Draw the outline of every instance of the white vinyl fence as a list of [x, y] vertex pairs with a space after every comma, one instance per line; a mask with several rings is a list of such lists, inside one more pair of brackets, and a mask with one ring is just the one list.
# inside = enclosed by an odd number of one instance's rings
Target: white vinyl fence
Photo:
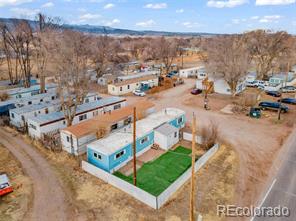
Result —
[[[183, 139], [187, 141], [192, 141], [192, 134], [187, 132], [183, 132]], [[202, 137], [200, 136], [196, 136], [196, 142], [199, 144], [203, 143], [202, 142]]]
[[[165, 204], [174, 193], [190, 178], [191, 174], [191, 167], [185, 172], [173, 183], [164, 191], [160, 195], [156, 197], [141, 189], [117, 177], [112, 174], [105, 171], [85, 161], [82, 161], [82, 169], [91, 174], [99, 178], [125, 192], [142, 202], [151, 207], [155, 209], [158, 209]], [[210, 158], [216, 153], [219, 148], [219, 144], [215, 144], [211, 149], [206, 152], [203, 156], [196, 161], [195, 166], [195, 171], [198, 171], [207, 161]]]

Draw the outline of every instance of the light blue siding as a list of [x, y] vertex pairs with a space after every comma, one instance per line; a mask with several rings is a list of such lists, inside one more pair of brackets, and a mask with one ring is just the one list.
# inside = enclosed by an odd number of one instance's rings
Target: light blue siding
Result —
[[[113, 170], [114, 168], [118, 166], [124, 162], [130, 157], [132, 156], [132, 144], [130, 144], [126, 146], [125, 147], [109, 156], [109, 171]], [[120, 157], [116, 159], [116, 154], [121, 153], [119, 152], [124, 151], [124, 154]]]
[[[87, 161], [92, 164], [106, 171], [109, 171], [109, 161], [108, 157], [90, 148], [87, 148]], [[94, 153], [96, 153], [100, 155], [101, 157], [101, 159], [96, 158], [94, 155]]]
[[[185, 122], [186, 118], [185, 120], [185, 115], [182, 115], [182, 116], [178, 118], [173, 120], [170, 122], [168, 123], [171, 124], [173, 126], [175, 126], [177, 128], [181, 128], [185, 126]], [[182, 117], [182, 121], [180, 123], [179, 119], [181, 119]]]

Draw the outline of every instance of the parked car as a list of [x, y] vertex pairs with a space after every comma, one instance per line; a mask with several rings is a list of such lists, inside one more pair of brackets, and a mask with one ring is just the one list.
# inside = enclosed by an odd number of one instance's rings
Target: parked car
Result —
[[11, 192], [13, 192], [13, 188], [11, 186], [8, 178], [6, 174], [2, 174], [1, 176], [0, 174], [0, 196], [7, 194]]
[[266, 94], [274, 97], [280, 97], [281, 95], [282, 94], [278, 91], [266, 91]]
[[251, 107], [250, 109], [249, 116], [255, 118], [260, 118], [261, 116], [261, 108], [259, 107]]
[[191, 89], [191, 94], [196, 95], [203, 93], [202, 92], [202, 90], [200, 89], [193, 89], [192, 91]]
[[281, 98], [283, 99], [279, 99], [278, 102], [282, 102], [283, 103], [296, 105], [296, 98]]
[[174, 71], [171, 72], [166, 75], [166, 77], [170, 78], [176, 75], [177, 75], [178, 72]]
[[249, 87], [257, 87], [256, 82], [257, 81], [251, 81], [253, 82], [248, 81], [250, 82], [246, 82], [246, 86]]
[[280, 108], [284, 113], [288, 112], [289, 108], [288, 107], [281, 104], [277, 102], [275, 102], [263, 101], [265, 102], [261, 102], [260, 101], [259, 106], [262, 110], [268, 109], [273, 110], [278, 110]]
[[259, 80], [255, 80], [255, 83], [257, 87], [261, 89], [262, 88], [263, 88], [268, 85], [268, 81]]
[[282, 87], [281, 90], [283, 93], [291, 93], [296, 92], [296, 87], [292, 86], [284, 86], [286, 87]]
[[144, 95], [145, 97], [146, 93], [140, 90], [134, 90], [133, 93], [134, 95], [143, 97]]

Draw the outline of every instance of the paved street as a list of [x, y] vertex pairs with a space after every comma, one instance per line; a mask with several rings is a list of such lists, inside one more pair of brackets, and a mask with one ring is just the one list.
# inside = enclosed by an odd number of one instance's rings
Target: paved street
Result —
[[290, 210], [290, 217], [257, 217], [253, 220], [255, 221], [294, 221], [296, 218], [296, 129], [294, 132], [289, 142], [288, 143], [289, 147], [287, 152], [282, 159], [282, 165], [279, 170], [277, 175], [270, 185], [270, 186], [265, 196], [262, 200], [262, 207], [275, 207], [280, 205], [283, 207], [288, 207]]

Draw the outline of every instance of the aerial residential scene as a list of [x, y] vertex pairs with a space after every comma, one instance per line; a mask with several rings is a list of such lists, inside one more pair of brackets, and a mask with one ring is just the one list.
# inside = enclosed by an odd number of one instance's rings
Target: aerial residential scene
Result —
[[0, 221], [233, 221], [296, 221], [296, 0], [60, 0], [0, 0]]

